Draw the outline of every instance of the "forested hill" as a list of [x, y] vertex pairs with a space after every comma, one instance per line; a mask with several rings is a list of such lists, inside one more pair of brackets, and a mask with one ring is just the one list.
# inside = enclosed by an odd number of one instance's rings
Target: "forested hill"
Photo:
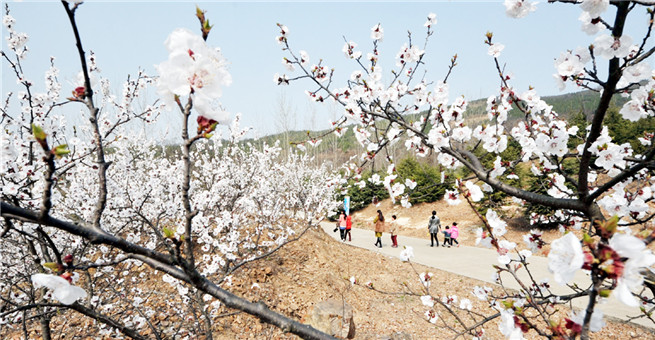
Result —
[[[553, 111], [557, 112], [561, 117], [568, 118], [574, 114], [583, 113], [588, 117], [598, 104], [600, 99], [600, 94], [596, 92], [588, 91], [577, 92], [554, 96], [541, 97], [544, 101], [553, 106]], [[486, 105], [486, 99], [480, 99], [469, 102], [465, 117], [473, 117], [487, 114], [485, 111]], [[610, 105], [620, 107], [628, 100], [619, 96], [614, 96]], [[510, 114], [517, 115], [521, 113], [517, 110], [513, 110]]]
[[[579, 92], [566, 94], [555, 96], [542, 97], [548, 104], [553, 106], [553, 110], [565, 118], [567, 118], [584, 113], [585, 118], [589, 116], [599, 102], [600, 96], [598, 93], [590, 91]], [[271, 144], [280, 139], [281, 144], [304, 142], [310, 137], [314, 138], [318, 136], [322, 136], [329, 132], [328, 130], [316, 131], [308, 131], [288, 131], [262, 137], [256, 140], [247, 140], [256, 144], [264, 143]], [[342, 138], [337, 139], [334, 134], [328, 134], [314, 151], [319, 153], [339, 150], [343, 152], [351, 153], [358, 144], [351, 129], [349, 129]], [[470, 101], [464, 117], [471, 120], [482, 120], [486, 119], [486, 98]], [[612, 106], [619, 107], [628, 100], [619, 96], [615, 96], [612, 101]], [[519, 118], [520, 111], [513, 109], [510, 113], [510, 120]]]

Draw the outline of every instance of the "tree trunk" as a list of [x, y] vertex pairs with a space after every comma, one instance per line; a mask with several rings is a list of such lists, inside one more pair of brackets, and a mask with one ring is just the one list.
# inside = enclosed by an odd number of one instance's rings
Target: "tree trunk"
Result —
[[47, 317], [41, 317], [40, 320], [40, 325], [41, 329], [42, 337], [43, 340], [51, 340], [51, 335], [50, 324], [49, 326], [50, 319]]

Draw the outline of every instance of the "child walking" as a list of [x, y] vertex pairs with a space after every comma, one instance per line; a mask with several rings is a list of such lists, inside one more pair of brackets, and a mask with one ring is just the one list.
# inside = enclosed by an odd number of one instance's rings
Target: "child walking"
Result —
[[398, 228], [396, 215], [392, 215], [392, 221], [391, 221], [389, 230], [391, 235], [392, 246], [393, 248], [397, 248], [398, 247], [397, 240], [397, 228]]
[[444, 235], [444, 243], [443, 241], [442, 247], [444, 247], [446, 246], [450, 248], [452, 243], [451, 238], [451, 233], [450, 226], [446, 226], [445, 228], [446, 229], [442, 231]]
[[453, 222], [453, 223], [450, 229], [450, 235], [451, 239], [450, 244], [453, 245], [453, 242], [457, 243], [457, 247], [459, 247], [459, 243], [457, 240], [459, 234], [459, 230], [457, 224], [457, 222]]

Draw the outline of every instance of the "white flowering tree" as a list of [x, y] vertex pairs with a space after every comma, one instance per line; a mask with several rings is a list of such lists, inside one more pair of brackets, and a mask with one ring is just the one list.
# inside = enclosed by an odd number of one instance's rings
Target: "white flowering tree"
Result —
[[[224, 306], [249, 313], [284, 330], [308, 338], [331, 338], [324, 334], [257, 303], [251, 302], [229, 291], [231, 275], [249, 263], [269, 256], [286, 244], [295, 241], [336, 209], [334, 193], [340, 181], [327, 168], [314, 166], [308, 157], [296, 155], [281, 157], [277, 144], [258, 148], [240, 141], [247, 130], [239, 128], [239, 116], [235, 116], [226, 139], [221, 139], [216, 127], [228, 118], [217, 102], [222, 88], [232, 81], [220, 51], [206, 43], [211, 27], [202, 10], [197, 9], [202, 35], [183, 29], [174, 30], [165, 42], [170, 58], [158, 65], [158, 76], [152, 77], [141, 72], [127, 79], [121, 96], [112, 95], [111, 85], [98, 68], [95, 55], [84, 50], [74, 15], [82, 2], [61, 1], [72, 26], [81, 63], [80, 81], [72, 89], [72, 97], [63, 98], [54, 57], [45, 76], [45, 92], [39, 93], [23, 71], [23, 60], [28, 56], [27, 35], [16, 31], [16, 23], [6, 6], [3, 22], [8, 32], [8, 50], [1, 53], [23, 90], [3, 99], [2, 124], [0, 267], [0, 326], [3, 332], [22, 332], [27, 339], [36, 321], [41, 338], [50, 339], [52, 324], [65, 325], [64, 320], [73, 312], [88, 318], [84, 328], [62, 330], [82, 337], [113, 336], [119, 333], [132, 338], [212, 338], [212, 324]], [[180, 144], [167, 145], [161, 140], [146, 137], [146, 131], [164, 109], [179, 111], [182, 123]], [[161, 100], [139, 109], [143, 91], [154, 85]], [[88, 123], [71, 129], [62, 110], [77, 111]], [[163, 308], [168, 312], [166, 325], [156, 322]], [[197, 128], [190, 123], [196, 115]]]
[[[582, 128], [571, 124], [542, 99], [534, 88], [515, 89], [508, 74], [501, 66], [503, 45], [495, 41], [489, 32], [485, 38], [489, 55], [494, 61], [501, 84], [498, 94], [487, 99], [487, 121], [479, 126], [467, 123], [467, 101], [460, 95], [450, 102], [448, 80], [456, 65], [457, 57], [453, 57], [445, 79], [432, 82], [422, 76], [425, 65], [425, 47], [412, 38], [396, 53], [396, 69], [384, 73], [379, 64], [378, 46], [382, 43], [383, 27], [379, 23], [371, 28], [372, 52], [362, 53], [355, 42], [347, 41], [343, 48], [346, 57], [352, 60], [355, 68], [346, 84], [341, 86], [332, 81], [334, 72], [320, 59], [292, 47], [287, 26], [279, 24], [278, 40], [285, 54], [284, 60], [293, 73], [274, 76], [280, 86], [295, 81], [306, 81], [310, 89], [305, 93], [316, 102], [333, 101], [343, 106], [343, 115], [335, 124], [338, 136], [350, 127], [366, 151], [349, 174], [358, 180], [361, 165], [374, 157], [387, 146], [400, 142], [420, 157], [433, 156], [447, 169], [467, 169], [470, 177], [460, 180], [445, 196], [452, 205], [465, 201], [473, 205], [491, 192], [504, 192], [520, 204], [527, 203], [548, 207], [556, 212], [550, 217], [534, 216], [532, 223], [543, 222], [542, 217], [558, 224], [564, 235], [552, 243], [548, 264], [559, 285], [569, 285], [570, 295], [554, 294], [547, 284], [532, 276], [527, 281], [518, 279], [517, 271], [529, 271], [527, 258], [544, 243], [537, 229], [525, 236], [526, 248], [504, 239], [506, 224], [492, 209], [481, 217], [485, 227], [478, 231], [478, 243], [498, 250], [498, 273], [508, 273], [524, 287], [517, 293], [490, 293], [488, 289], [479, 289], [475, 295], [489, 302], [499, 313], [489, 317], [468, 313], [471, 319], [459, 319], [454, 331], [479, 336], [484, 322], [500, 317], [500, 330], [508, 337], [517, 338], [530, 329], [542, 336], [560, 338], [587, 337], [602, 326], [602, 313], [595, 308], [600, 299], [611, 296], [634, 308], [636, 313], [649, 318], [653, 309], [653, 297], [645, 294], [643, 274], [652, 269], [655, 257], [647, 247], [655, 238], [652, 228], [655, 157], [652, 130], [637, 138], [644, 150], [638, 154], [630, 143], [617, 144], [609, 134], [606, 122], [611, 99], [619, 94], [629, 99], [619, 112], [623, 118], [634, 122], [654, 119], [655, 77], [650, 60], [655, 48], [651, 34], [655, 12], [651, 1], [564, 0], [559, 2], [580, 6], [582, 30], [593, 37], [581, 47], [562, 52], [555, 62], [555, 79], [562, 88], [569, 85], [597, 92], [601, 100]], [[411, 206], [407, 193], [412, 184], [398, 177], [392, 164], [383, 182], [394, 199], [400, 199], [403, 206]], [[564, 321], [553, 320], [553, 308], [577, 298], [588, 299], [586, 309]], [[505, 0], [506, 14], [520, 19], [536, 9], [535, 3], [519, 0]], [[544, 193], [533, 192], [516, 184], [520, 174], [526, 172], [548, 184]], [[645, 24], [644, 37], [630, 37], [623, 33], [629, 16]], [[585, 269], [591, 279], [590, 287], [580, 287], [570, 284], [574, 273]], [[432, 309], [434, 299], [451, 314], [458, 314], [454, 304], [426, 295], [422, 302]], [[425, 45], [433, 34], [437, 19], [435, 13], [427, 17]], [[518, 146], [521, 154], [510, 158], [505, 152], [510, 144]], [[436, 322], [439, 311], [428, 309], [428, 321]], [[572, 231], [581, 230], [582, 238], [576, 237]], [[511, 125], [507, 116], [517, 117]], [[322, 61], [313, 65], [310, 60]]]

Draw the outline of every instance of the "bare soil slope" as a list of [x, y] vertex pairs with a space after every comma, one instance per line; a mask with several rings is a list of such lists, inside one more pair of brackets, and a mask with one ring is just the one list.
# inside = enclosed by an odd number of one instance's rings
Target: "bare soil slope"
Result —
[[[321, 230], [312, 230], [303, 239], [288, 246], [270, 259], [259, 263], [242, 276], [241, 291], [249, 298], [256, 301], [261, 299], [274, 309], [305, 321], [313, 305], [328, 299], [342, 299], [353, 307], [357, 331], [355, 339], [388, 339], [398, 333], [404, 333], [414, 339], [452, 339], [456, 334], [444, 328], [440, 321], [435, 325], [426, 321], [424, 314], [426, 309], [412, 292], [423, 295], [416, 273], [431, 272], [435, 274], [431, 288], [431, 295], [441, 298], [446, 295], [456, 295], [460, 298], [467, 298], [472, 301], [474, 308], [487, 314], [493, 314], [486, 304], [477, 300], [472, 293], [474, 287], [488, 285], [482, 282], [418, 265], [411, 264], [336, 241]], [[276, 339], [293, 338], [257, 321], [249, 316], [239, 315], [236, 322], [225, 322], [224, 333], [215, 335], [223, 339], [237, 338], [242, 339], [269, 338]], [[622, 323], [615, 323], [608, 320], [608, 325], [600, 332], [592, 334], [594, 339], [614, 339], [651, 338], [655, 335], [648, 330]], [[486, 339], [502, 339], [495, 321], [485, 327]], [[271, 272], [262, 280], [256, 280], [256, 272]], [[453, 326], [454, 320], [445, 313], [441, 317]], [[360, 284], [352, 286], [348, 279], [354, 275]], [[376, 290], [368, 289], [363, 283], [372, 282]], [[534, 332], [526, 334], [527, 338], [538, 338]], [[259, 288], [249, 288], [258, 281]], [[568, 316], [567, 310], [561, 316]]]
[[[427, 308], [421, 304], [419, 296], [424, 294], [418, 280], [418, 272], [434, 272], [430, 294], [439, 298], [450, 295], [471, 299], [474, 309], [488, 315], [493, 314], [486, 304], [476, 299], [472, 293], [474, 287], [489, 284], [434, 269], [408, 263], [336, 241], [318, 228], [308, 232], [301, 240], [291, 243], [270, 257], [247, 266], [234, 275], [231, 286], [226, 288], [252, 301], [262, 301], [271, 308], [306, 323], [313, 306], [328, 299], [341, 299], [353, 307], [357, 339], [388, 339], [395, 335], [394, 339], [452, 339], [455, 333], [443, 327], [442, 319], [454, 326], [454, 320], [443, 312], [437, 324], [428, 323], [424, 315]], [[356, 227], [372, 229], [372, 220], [376, 210], [381, 209], [386, 216], [397, 215], [403, 227], [401, 234], [428, 238], [427, 222], [432, 210], [436, 210], [444, 223], [458, 222], [461, 227], [461, 243], [474, 246], [475, 237], [471, 230], [480, 223], [471, 209], [464, 204], [454, 207], [442, 202], [418, 205], [409, 209], [393, 206], [390, 201], [384, 201], [378, 207], [371, 206], [353, 215]], [[225, 309], [220, 313], [227, 316], [214, 319], [213, 339], [292, 339], [297, 338], [246, 314]], [[655, 337], [651, 331], [624, 323], [615, 323], [608, 319], [608, 325], [600, 332], [591, 334], [593, 339], [646, 339]], [[89, 321], [73, 314], [65, 313], [53, 320], [54, 334], [65, 334], [74, 331], [78, 334], [88, 334]], [[171, 286], [161, 281], [161, 274], [153, 274], [144, 289], [169, 291]], [[485, 339], [502, 339], [496, 320], [485, 326]], [[521, 243], [525, 227], [510, 228], [507, 237]], [[23, 339], [19, 329], [9, 332], [0, 330], [0, 338]], [[152, 322], [156, 325], [164, 325], [171, 312], [163, 310]], [[557, 232], [543, 234], [547, 242], [560, 236]], [[29, 338], [38, 339], [37, 328], [30, 328]], [[352, 286], [349, 279], [353, 275], [360, 284]], [[533, 331], [525, 335], [529, 339], [538, 338]], [[363, 284], [370, 281], [376, 290], [369, 289]], [[568, 311], [563, 310], [561, 317], [568, 317]], [[204, 338], [195, 334], [192, 338]], [[397, 337], [400, 332], [406, 337]]]

